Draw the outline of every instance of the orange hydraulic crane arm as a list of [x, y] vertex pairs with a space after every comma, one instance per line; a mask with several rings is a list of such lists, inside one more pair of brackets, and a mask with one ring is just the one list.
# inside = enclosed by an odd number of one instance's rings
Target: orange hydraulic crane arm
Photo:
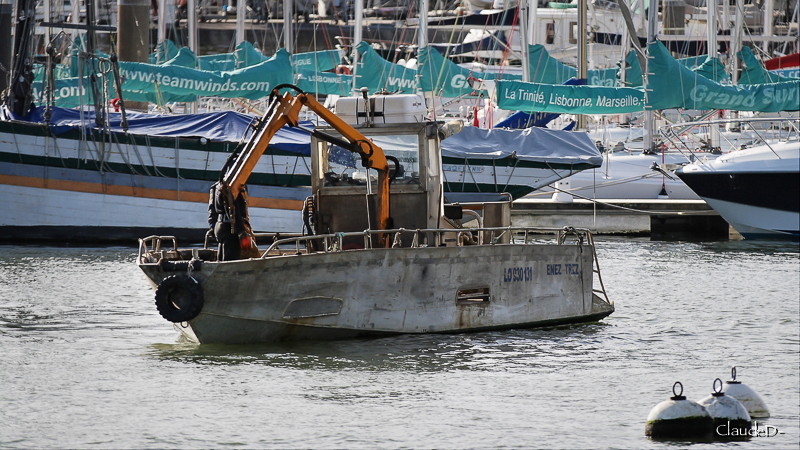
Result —
[[[389, 186], [390, 182], [388, 161], [383, 150], [362, 134], [326, 108], [312, 96], [291, 85], [279, 85], [272, 92], [268, 109], [264, 116], [258, 123], [252, 137], [231, 164], [227, 164], [222, 177], [222, 184], [228, 191], [230, 201], [238, 197], [254, 169], [259, 159], [266, 150], [270, 141], [283, 126], [298, 126], [300, 109], [305, 106], [318, 115], [345, 138], [347, 143], [321, 132], [313, 131], [314, 136], [332, 142], [360, 155], [364, 167], [378, 170], [378, 186], [377, 225], [379, 229], [388, 229], [390, 224], [389, 213]], [[278, 91], [283, 88], [292, 88], [299, 92], [295, 97], [288, 92], [281, 96]]]

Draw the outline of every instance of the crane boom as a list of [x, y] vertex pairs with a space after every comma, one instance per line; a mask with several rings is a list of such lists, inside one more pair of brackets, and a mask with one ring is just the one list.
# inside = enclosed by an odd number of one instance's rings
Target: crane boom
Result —
[[[364, 167], [378, 171], [377, 204], [377, 225], [379, 229], [386, 229], [390, 226], [389, 203], [389, 188], [390, 180], [388, 160], [383, 150], [369, 139], [320, 103], [310, 94], [305, 93], [290, 85], [279, 85], [273, 90], [267, 112], [258, 122], [254, 133], [241, 152], [236, 155], [235, 159], [227, 164], [221, 178], [221, 187], [225, 190], [229, 206], [240, 195], [244, 195], [244, 187], [260, 158], [277, 132], [284, 126], [299, 127], [299, 114], [303, 106], [314, 112], [344, 137], [345, 141], [316, 130], [312, 132], [316, 137], [338, 145], [360, 155]], [[288, 92], [280, 96], [279, 89], [290, 87], [300, 92], [294, 96]]]

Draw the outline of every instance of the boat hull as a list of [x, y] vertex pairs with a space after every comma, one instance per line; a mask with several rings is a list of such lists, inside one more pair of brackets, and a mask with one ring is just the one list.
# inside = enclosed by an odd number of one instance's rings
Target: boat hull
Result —
[[[751, 205], [709, 198], [703, 199], [715, 210], [738, 232], [746, 239], [800, 239], [800, 214], [797, 212], [767, 208]], [[797, 201], [797, 193], [794, 200]]]
[[[210, 182], [206, 181], [137, 175], [109, 173], [97, 171], [60, 168], [45, 168], [34, 165], [0, 162], [0, 198], [4, 199], [6, 206], [0, 213], [0, 241], [60, 241], [101, 243], [135, 241], [137, 236], [160, 233], [170, 235], [193, 242], [202, 242], [206, 232], [208, 192]], [[307, 187], [252, 186], [250, 217], [266, 230], [285, 232], [299, 229], [302, 224], [299, 212], [310, 191]]]
[[679, 170], [675, 173], [746, 239], [764, 238], [793, 239], [800, 237], [800, 145], [795, 141], [732, 152], [706, 164], [693, 164]]
[[[323, 340], [406, 333], [446, 333], [542, 326], [599, 320], [613, 312], [613, 306], [594, 296], [592, 289], [593, 271], [592, 248], [587, 245], [509, 245], [358, 250], [227, 262], [205, 262], [191, 273], [204, 290], [204, 305], [199, 315], [179, 328], [200, 343], [252, 343], [291, 340]], [[139, 264], [155, 286], [172, 273], [162, 264]]]
[[742, 172], [682, 172], [678, 175], [693, 189], [738, 232], [746, 239], [796, 239], [800, 237], [800, 174], [793, 172], [768, 172], [764, 173]]

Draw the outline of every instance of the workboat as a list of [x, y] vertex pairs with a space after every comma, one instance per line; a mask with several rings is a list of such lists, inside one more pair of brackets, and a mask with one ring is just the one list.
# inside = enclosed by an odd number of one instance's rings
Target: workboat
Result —
[[[411, 333], [446, 333], [547, 326], [600, 320], [614, 311], [601, 281], [592, 234], [586, 229], [541, 229], [510, 226], [510, 200], [463, 204], [444, 204], [438, 126], [424, 120], [424, 100], [415, 95], [385, 97], [386, 104], [397, 101], [406, 105], [401, 114], [385, 114], [375, 97], [341, 98], [340, 103], [362, 102], [366, 120], [333, 114], [311, 96], [289, 85], [274, 89], [268, 108], [249, 141], [230, 157], [209, 199], [209, 223], [214, 224], [203, 247], [181, 248], [174, 237], [153, 235], [139, 240], [137, 263], [155, 288], [155, 305], [160, 314], [188, 337], [200, 343], [255, 343], [288, 340], [323, 340]], [[283, 126], [299, 126], [298, 114], [303, 106], [320, 115], [330, 127], [312, 129], [312, 194], [305, 202], [302, 234], [284, 235], [252, 232], [247, 206], [246, 182], [273, 135]], [[359, 154], [364, 168], [360, 176], [343, 180], [328, 169], [341, 151]], [[374, 116], [386, 123], [374, 124]], [[292, 90], [280, 95], [279, 89]]]
[[676, 174], [746, 239], [800, 239], [800, 141], [795, 140], [768, 144], [728, 153], [710, 161], [699, 161], [678, 169]]

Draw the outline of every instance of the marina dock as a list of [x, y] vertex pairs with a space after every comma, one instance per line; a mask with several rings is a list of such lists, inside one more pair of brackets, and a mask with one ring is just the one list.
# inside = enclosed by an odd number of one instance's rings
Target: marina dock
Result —
[[718, 213], [701, 200], [637, 199], [607, 199], [595, 201], [575, 199], [571, 202], [555, 202], [550, 199], [529, 199], [523, 198], [516, 200], [513, 204], [511, 213], [513, 226], [561, 227], [568, 226], [589, 228], [597, 234], [636, 236], [649, 236], [654, 239], [742, 239]]

